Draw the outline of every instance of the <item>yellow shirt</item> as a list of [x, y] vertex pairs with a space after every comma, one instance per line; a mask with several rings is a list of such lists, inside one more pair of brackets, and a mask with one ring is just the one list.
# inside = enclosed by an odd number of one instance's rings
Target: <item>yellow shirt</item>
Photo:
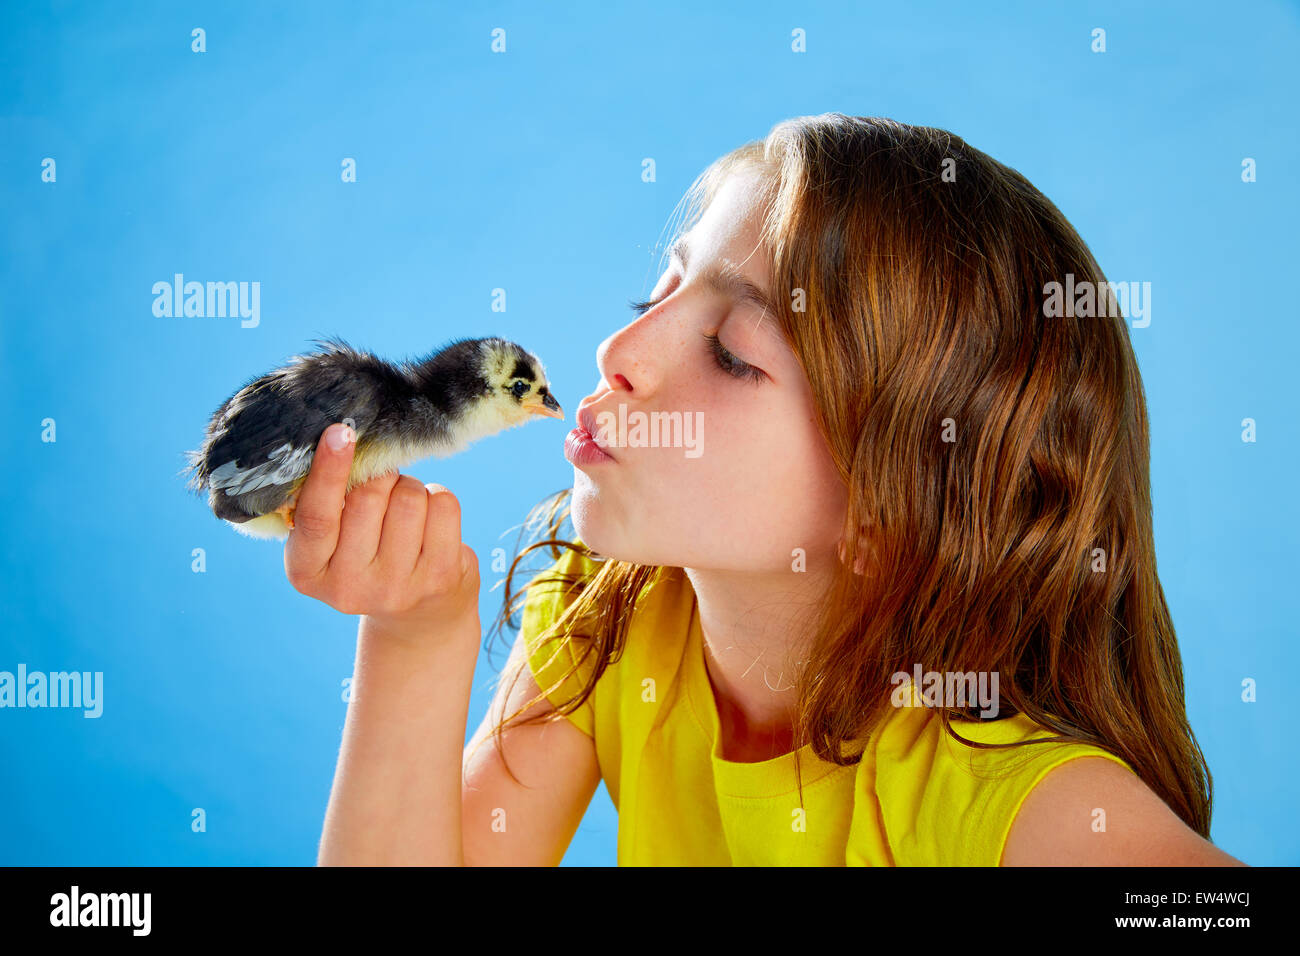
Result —
[[[740, 763], [719, 758], [719, 716], [705, 664], [703, 638], [693, 589], [682, 569], [672, 569], [637, 602], [624, 654], [602, 674], [591, 697], [567, 719], [594, 739], [602, 776], [618, 814], [617, 865], [812, 865], [998, 865], [1008, 832], [1023, 799], [1050, 769], [1082, 755], [1104, 757], [1129, 767], [1122, 759], [1094, 746], [1061, 742], [989, 751], [964, 746], [945, 734], [935, 713], [924, 706], [898, 707], [871, 735], [858, 765], [840, 766], [819, 760], [806, 745], [802, 751], [803, 806], [796, 785], [793, 752], [762, 762]], [[566, 601], [553, 584], [536, 584], [552, 570], [589, 574], [599, 565], [570, 550], [531, 583], [521, 622], [531, 671], [543, 691], [577, 659], [558, 652], [560, 641], [537, 639]], [[953, 728], [968, 739], [992, 743], [1053, 734], [1020, 714], [991, 722], [956, 721]], [[559, 705], [579, 687], [577, 674], [548, 696]]]

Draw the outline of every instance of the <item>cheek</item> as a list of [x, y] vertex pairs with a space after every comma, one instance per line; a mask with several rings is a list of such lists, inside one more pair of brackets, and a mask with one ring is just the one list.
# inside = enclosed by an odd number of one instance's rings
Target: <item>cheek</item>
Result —
[[838, 537], [846, 502], [846, 494], [814, 424], [781, 407], [751, 405], [732, 409], [716, 408], [706, 416], [702, 455], [693, 461], [679, 456], [657, 458], [653, 465], [658, 488], [659, 512], [684, 534], [693, 534], [719, 548], [726, 542], [741, 555], [786, 561], [791, 546], [821, 553]]
[[676, 407], [701, 413], [694, 447], [628, 449], [626, 462], [593, 478], [575, 473], [574, 520], [597, 550], [639, 562], [703, 567], [772, 568], [789, 565], [791, 548], [802, 548], [811, 555], [829, 553], [837, 540], [843, 515], [844, 493], [819, 435], [803, 409], [790, 408], [788, 402], [756, 400], [758, 396], [727, 391], [727, 384], [696, 389]]
[[785, 408], [772, 411], [763, 417], [739, 443], [735, 481], [737, 487], [750, 487], [756, 504], [760, 504], [766, 521], [778, 534], [802, 539], [802, 546], [811, 552], [838, 537], [847, 503], [847, 493], [816, 425], [802, 410], [796, 412]]

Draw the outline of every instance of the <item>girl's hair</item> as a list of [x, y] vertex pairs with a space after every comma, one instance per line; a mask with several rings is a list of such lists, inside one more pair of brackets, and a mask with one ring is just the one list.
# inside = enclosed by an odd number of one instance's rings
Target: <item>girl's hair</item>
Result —
[[[710, 165], [683, 196], [687, 212], [673, 238], [696, 223], [730, 173], [747, 168], [762, 172], [762, 232], [774, 299], [791, 304], [776, 318], [811, 387], [820, 429], [848, 491], [844, 564], [836, 569], [796, 689], [796, 749], [809, 742], [820, 759], [846, 765], [860, 760], [859, 743], [890, 714], [891, 675], [912, 670], [998, 673], [1001, 717], [1019, 712], [1055, 733], [1032, 743], [1065, 740], [1095, 745], [1119, 756], [1195, 832], [1208, 839], [1213, 782], [1186, 715], [1183, 677], [1174, 628], [1157, 573], [1153, 540], [1146, 399], [1123, 315], [1091, 251], [1057, 208], [1020, 174], [944, 130], [834, 113], [790, 119]], [[576, 600], [547, 630], [573, 646], [577, 663], [544, 696], [591, 662], [581, 692], [541, 719], [557, 720], [584, 704], [607, 665], [621, 655], [638, 596], [659, 577], [682, 571], [609, 559], [559, 535], [571, 488], [534, 507], [525, 528], [545, 527], [544, 538], [517, 553], [506, 579], [501, 623], [517, 628], [511, 584], [518, 562], [535, 549], [575, 549], [599, 563], [595, 574], [557, 584]], [[1071, 276], [1076, 290], [1092, 283], [1094, 309], [1048, 309], [1048, 289]], [[938, 708], [944, 731], [969, 746], [989, 746], [960, 737], [952, 723], [979, 718], [959, 708]], [[495, 737], [533, 702], [496, 724]]]

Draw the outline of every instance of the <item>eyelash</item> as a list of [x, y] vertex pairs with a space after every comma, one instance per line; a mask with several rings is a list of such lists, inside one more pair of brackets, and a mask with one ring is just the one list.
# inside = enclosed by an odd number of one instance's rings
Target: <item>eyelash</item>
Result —
[[[760, 382], [766, 377], [761, 370], [740, 360], [726, 350], [721, 344], [716, 333], [705, 333], [704, 338], [709, 344], [710, 350], [719, 369], [729, 376], [741, 380]], [[660, 302], [648, 300], [640, 302], [633, 301], [628, 304], [639, 317]]]
[[756, 382], [761, 382], [765, 377], [764, 373], [758, 368], [745, 363], [729, 353], [721, 344], [716, 334], [705, 334], [704, 337], [709, 344], [715, 359], [720, 369], [726, 374], [734, 378]]

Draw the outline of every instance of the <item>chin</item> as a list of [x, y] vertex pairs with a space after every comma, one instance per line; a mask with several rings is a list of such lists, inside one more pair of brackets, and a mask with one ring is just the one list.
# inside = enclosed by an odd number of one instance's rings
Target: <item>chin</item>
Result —
[[576, 479], [571, 501], [570, 516], [574, 529], [575, 536], [590, 548], [605, 557], [617, 560], [639, 562], [635, 547], [629, 547], [631, 537], [626, 530], [611, 526], [606, 509], [602, 507], [599, 495], [591, 492], [589, 488], [583, 486], [581, 479]]
[[639, 508], [629, 515], [619, 499], [603, 492], [600, 486], [575, 469], [575, 478], [570, 500], [570, 517], [576, 537], [594, 551], [607, 558], [642, 565], [681, 567], [684, 556], [678, 542], [691, 540], [693, 532], [651, 523], [654, 509]]
[[575, 482], [570, 500], [570, 518], [574, 528], [575, 536], [594, 550], [606, 555], [603, 545], [607, 543], [608, 536], [604, 534], [600, 514], [600, 508], [584, 485], [581, 477], [575, 476]]

